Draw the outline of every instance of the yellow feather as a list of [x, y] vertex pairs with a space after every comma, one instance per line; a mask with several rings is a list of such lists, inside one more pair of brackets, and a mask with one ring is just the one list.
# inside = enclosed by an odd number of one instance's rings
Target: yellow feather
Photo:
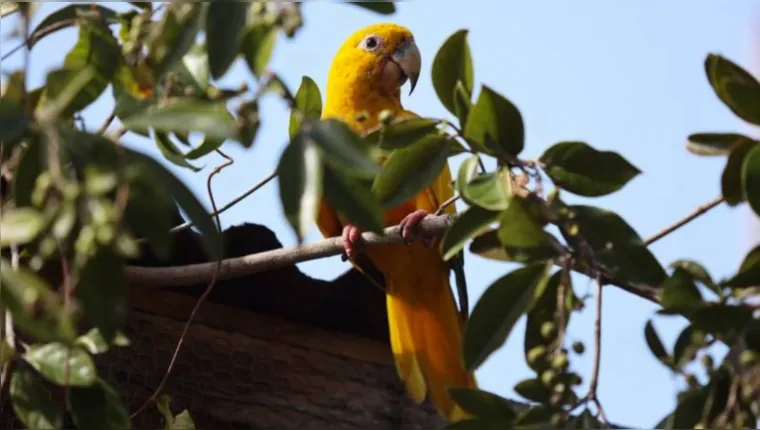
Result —
[[[410, 397], [419, 405], [428, 394], [439, 412], [452, 422], [469, 416], [454, 404], [447, 391], [449, 387], [477, 387], [474, 375], [464, 369], [461, 359], [462, 326], [449, 283], [449, 267], [441, 258], [437, 247], [427, 248], [419, 241], [407, 246], [402, 244], [371, 248], [366, 251], [372, 262], [386, 277], [388, 319], [391, 343], [399, 377], [404, 380]], [[379, 35], [385, 42], [387, 54], [403, 39], [412, 36], [408, 29], [394, 24], [378, 24], [357, 31], [346, 40], [335, 55], [329, 74], [323, 118], [338, 118], [348, 123], [358, 132], [365, 132], [377, 126], [377, 116], [382, 110], [389, 109], [399, 118], [418, 116], [402, 108], [399, 91], [389, 97], [377, 89], [382, 53], [365, 51], [356, 47], [367, 34]], [[385, 212], [385, 225], [397, 224], [409, 213], [421, 209], [432, 213], [444, 202], [453, 196], [450, 170], [447, 164], [437, 179], [429, 187], [407, 202]], [[340, 236], [343, 226], [341, 219], [329, 205], [323, 201], [316, 219], [323, 236]], [[367, 120], [360, 122], [355, 119], [362, 113], [367, 114]], [[455, 206], [450, 204], [445, 213], [455, 213]]]

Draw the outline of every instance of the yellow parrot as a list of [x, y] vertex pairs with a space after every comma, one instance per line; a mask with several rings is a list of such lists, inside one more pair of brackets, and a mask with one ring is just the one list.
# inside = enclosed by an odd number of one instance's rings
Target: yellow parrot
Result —
[[[414, 403], [421, 404], [428, 393], [439, 413], [452, 422], [469, 416], [448, 396], [448, 387], [477, 388], [474, 375], [464, 369], [461, 358], [462, 325], [449, 284], [449, 267], [436, 248], [437, 240], [410, 241], [416, 234], [418, 223], [428, 214], [434, 212], [453, 195], [450, 169], [447, 164], [433, 184], [410, 200], [384, 213], [385, 226], [401, 224], [406, 243], [372, 248], [365, 251], [374, 266], [384, 275], [385, 281], [390, 339], [398, 373]], [[413, 91], [420, 73], [421, 55], [410, 30], [399, 25], [383, 23], [369, 26], [355, 32], [342, 45], [335, 56], [329, 72], [322, 118], [339, 118], [361, 133], [365, 133], [378, 125], [378, 114], [384, 110], [391, 110], [398, 119], [418, 116], [404, 109], [400, 100], [400, 87], [409, 80]], [[321, 200], [316, 222], [324, 237], [343, 236], [347, 256], [353, 257], [360, 231], [356, 226], [348, 224], [326, 201]], [[454, 205], [449, 205], [446, 212], [455, 213]], [[356, 119], [363, 113], [365, 120]]]

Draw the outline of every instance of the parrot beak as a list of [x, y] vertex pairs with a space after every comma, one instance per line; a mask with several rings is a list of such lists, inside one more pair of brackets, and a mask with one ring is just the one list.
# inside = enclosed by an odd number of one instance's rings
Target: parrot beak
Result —
[[421, 54], [413, 38], [409, 38], [400, 44], [391, 55], [391, 60], [398, 65], [409, 80], [411, 85], [410, 94], [413, 92], [419, 77], [421, 66]]

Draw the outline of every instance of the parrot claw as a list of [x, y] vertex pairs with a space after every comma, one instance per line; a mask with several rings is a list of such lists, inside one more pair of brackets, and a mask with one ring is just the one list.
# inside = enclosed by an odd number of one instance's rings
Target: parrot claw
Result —
[[432, 237], [421, 237], [418, 229], [420, 221], [428, 215], [428, 212], [422, 210], [418, 210], [407, 215], [400, 223], [401, 233], [405, 245], [409, 245], [416, 239], [421, 239], [423, 243], [426, 247], [431, 248], [434, 246], [436, 238]]
[[343, 262], [351, 258], [355, 254], [355, 250], [357, 242], [361, 239], [361, 231], [357, 226], [349, 224], [343, 228], [342, 237], [344, 246], [345, 258], [342, 258]]

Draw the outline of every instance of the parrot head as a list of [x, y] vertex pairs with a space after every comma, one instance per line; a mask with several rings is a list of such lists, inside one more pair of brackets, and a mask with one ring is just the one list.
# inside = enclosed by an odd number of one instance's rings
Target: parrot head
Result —
[[414, 89], [420, 74], [421, 64], [421, 55], [410, 30], [402, 26], [388, 23], [382, 23], [365, 27], [353, 33], [340, 47], [332, 63], [328, 80], [328, 98], [354, 99], [361, 104], [382, 99], [392, 99], [399, 100], [401, 88], [408, 80], [411, 86], [410, 95]]

